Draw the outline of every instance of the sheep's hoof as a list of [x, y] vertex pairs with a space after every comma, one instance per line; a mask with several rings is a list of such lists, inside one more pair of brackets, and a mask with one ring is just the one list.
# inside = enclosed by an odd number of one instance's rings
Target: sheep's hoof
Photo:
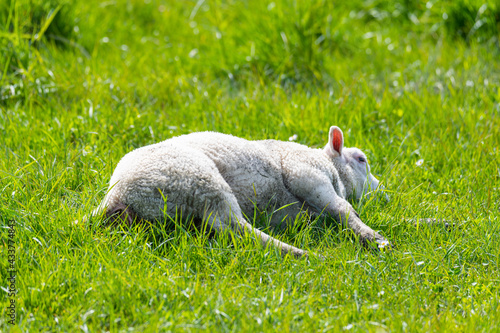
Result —
[[383, 237], [377, 234], [374, 239], [362, 239], [362, 244], [367, 248], [376, 252], [384, 251], [392, 249], [392, 244], [387, 240]]

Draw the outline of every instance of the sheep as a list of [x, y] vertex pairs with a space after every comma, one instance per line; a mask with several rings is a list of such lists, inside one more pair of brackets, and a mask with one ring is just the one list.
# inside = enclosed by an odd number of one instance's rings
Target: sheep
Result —
[[216, 232], [227, 230], [250, 233], [256, 236], [265, 247], [269, 242], [281, 250], [282, 255], [289, 253], [297, 257], [307, 256], [307, 252], [278, 240], [253, 227], [245, 216], [252, 216], [255, 208], [272, 213], [270, 225], [274, 227], [282, 227], [293, 223], [298, 214], [306, 210], [313, 215], [327, 215], [351, 229], [365, 245], [374, 242], [381, 248], [390, 244], [386, 239], [363, 223], [347, 199], [359, 200], [368, 191], [377, 189], [379, 182], [372, 174], [365, 154], [357, 148], [344, 148], [344, 135], [339, 127], [331, 126], [326, 146], [322, 149], [314, 149], [297, 143], [272, 140], [250, 141], [227, 134], [212, 132], [198, 132], [176, 137], [131, 151], [122, 158], [113, 172], [107, 194], [93, 215], [104, 214], [108, 219], [133, 224], [135, 220], [160, 221], [165, 220], [165, 213], [170, 216], [180, 215], [204, 220]]

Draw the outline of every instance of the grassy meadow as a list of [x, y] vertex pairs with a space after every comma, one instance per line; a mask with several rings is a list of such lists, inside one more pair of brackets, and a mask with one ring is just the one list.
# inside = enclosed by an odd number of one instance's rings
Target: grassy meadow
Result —
[[[411, 0], [294, 1], [290, 0], [218, 1], [117, 0], [113, 1], [5, 0], [0, 2], [0, 144], [1, 304], [0, 331], [25, 332], [49, 331], [94, 332], [188, 331], [373, 332], [500, 332], [500, 6], [496, 0], [419, 1]], [[97, 223], [72, 224], [95, 208], [104, 195], [112, 172], [121, 157], [132, 149], [195, 131], [219, 131], [250, 139], [288, 139], [296, 134], [296, 142], [319, 148], [326, 144], [329, 126], [337, 125], [344, 130], [345, 145], [359, 147], [368, 155], [373, 173], [383, 182], [392, 200], [365, 199], [355, 205], [363, 221], [393, 242], [393, 250], [377, 252], [364, 249], [351, 234], [328, 219], [303, 219], [297, 228], [269, 232], [283, 241], [322, 255], [326, 260], [282, 258], [274, 248], [263, 249], [249, 238], [209, 237], [176, 221], [150, 226], [110, 228]], [[15, 224], [16, 310], [15, 326], [9, 323], [8, 308], [8, 223]], [[451, 220], [456, 226], [415, 224], [406, 220], [433, 217]], [[266, 230], [265, 216], [256, 212], [255, 225]]]

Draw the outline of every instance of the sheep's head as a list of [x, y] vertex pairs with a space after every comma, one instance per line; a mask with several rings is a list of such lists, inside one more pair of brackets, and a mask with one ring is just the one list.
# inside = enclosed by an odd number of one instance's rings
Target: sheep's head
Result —
[[[362, 196], [378, 189], [380, 181], [371, 174], [370, 169], [366, 155], [359, 148], [343, 148], [344, 140], [343, 134], [340, 128], [336, 126], [331, 126], [329, 133], [329, 138], [328, 143], [324, 149], [327, 155], [331, 158], [339, 173], [339, 175], [346, 188], [347, 196], [359, 200]], [[379, 189], [383, 189], [382, 185]]]

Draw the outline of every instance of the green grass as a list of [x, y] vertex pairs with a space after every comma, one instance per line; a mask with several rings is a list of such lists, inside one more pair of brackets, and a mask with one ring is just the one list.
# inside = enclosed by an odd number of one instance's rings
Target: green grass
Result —
[[[123, 1], [9, 1], [0, 2], [0, 207], [2, 234], [0, 330], [5, 331], [319, 331], [500, 331], [500, 317], [500, 195], [500, 54], [499, 43], [500, 9], [496, 1], [352, 1], [336, 4], [326, 1]], [[352, 235], [328, 220], [304, 221], [298, 228], [273, 233], [277, 238], [325, 256], [326, 261], [283, 258], [273, 249], [262, 249], [249, 238], [209, 237], [177, 223], [130, 229], [71, 224], [93, 209], [103, 197], [112, 171], [121, 157], [130, 150], [185, 133], [208, 130], [224, 132], [250, 139], [287, 139], [297, 133], [299, 142], [316, 148], [324, 145], [330, 124], [343, 128], [346, 145], [364, 149], [376, 174], [390, 192], [391, 202], [371, 200], [356, 204], [362, 220], [386, 236], [395, 246], [394, 250], [377, 253], [364, 250]], [[4, 310], [7, 305], [7, 222], [13, 219], [16, 225], [17, 326], [10, 326]], [[449, 231], [442, 226], [415, 225], [404, 220], [422, 217], [446, 218], [458, 224]]]

